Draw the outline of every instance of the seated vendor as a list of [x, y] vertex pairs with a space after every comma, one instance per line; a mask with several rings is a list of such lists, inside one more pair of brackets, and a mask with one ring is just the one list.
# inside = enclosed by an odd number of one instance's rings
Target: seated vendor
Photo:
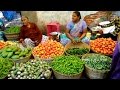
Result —
[[29, 22], [29, 21], [28, 17], [23, 16], [22, 18], [23, 26], [21, 28], [20, 34], [20, 38], [19, 38], [21, 43], [24, 45], [33, 47], [36, 46], [41, 42], [42, 38], [42, 34], [40, 30], [39, 29], [36, 24]]
[[81, 19], [81, 17], [80, 12], [76, 11], [74, 13], [73, 11], [72, 17], [72, 21], [71, 21], [67, 24], [67, 28], [65, 32], [65, 33], [67, 37], [68, 38], [64, 39], [65, 40], [60, 42], [64, 45], [65, 45], [69, 42], [71, 41], [72, 43], [76, 43], [75, 37], [76, 39], [77, 37], [79, 42], [80, 41], [87, 43], [89, 42], [89, 40], [86, 36], [87, 32], [87, 26], [85, 21]]

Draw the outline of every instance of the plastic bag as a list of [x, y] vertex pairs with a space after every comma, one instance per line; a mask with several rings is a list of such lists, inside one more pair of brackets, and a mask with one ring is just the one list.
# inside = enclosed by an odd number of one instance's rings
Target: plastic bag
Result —
[[8, 21], [12, 21], [15, 17], [17, 13], [15, 12], [17, 11], [2, 11], [3, 15]]

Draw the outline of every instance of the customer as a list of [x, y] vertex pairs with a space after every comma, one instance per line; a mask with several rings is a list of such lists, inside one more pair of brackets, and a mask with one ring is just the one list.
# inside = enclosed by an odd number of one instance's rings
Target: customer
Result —
[[24, 16], [22, 18], [23, 26], [21, 27], [20, 36], [20, 42], [24, 45], [33, 47], [36, 46], [41, 42], [42, 38], [42, 34], [40, 30], [39, 29], [36, 24], [29, 22], [29, 21], [28, 17]]
[[63, 41], [60, 42], [64, 45], [65, 45], [69, 42], [71, 41], [72, 43], [76, 43], [75, 38], [78, 38], [78, 41], [82, 41], [83, 42], [88, 43], [89, 39], [86, 37], [87, 31], [87, 26], [85, 21], [81, 19], [81, 17], [80, 12], [76, 11], [74, 13], [73, 11], [72, 17], [72, 21], [70, 21], [67, 25], [65, 33], [66, 33], [67, 38]]
[[110, 73], [110, 79], [120, 79], [120, 32], [118, 36], [118, 41], [115, 48], [113, 56], [111, 68]]

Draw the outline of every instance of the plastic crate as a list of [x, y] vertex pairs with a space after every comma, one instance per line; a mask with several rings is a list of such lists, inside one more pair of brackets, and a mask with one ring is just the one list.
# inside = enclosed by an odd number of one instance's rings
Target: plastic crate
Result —
[[47, 35], [50, 36], [50, 33], [53, 32], [60, 32], [60, 24], [56, 22], [52, 22], [52, 23], [47, 24]]

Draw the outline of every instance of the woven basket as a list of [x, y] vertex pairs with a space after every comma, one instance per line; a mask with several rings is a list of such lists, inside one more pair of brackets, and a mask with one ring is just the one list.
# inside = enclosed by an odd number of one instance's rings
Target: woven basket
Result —
[[24, 63], [30, 60], [31, 54], [31, 52], [28, 56], [22, 59], [10, 59], [16, 63]]
[[90, 79], [105, 79], [107, 76], [109, 72], [109, 70], [96, 70], [91, 68], [86, 65], [85, 66], [85, 71], [87, 75]]
[[54, 76], [55, 74], [56, 79], [80, 79], [82, 75], [82, 72], [78, 73], [80, 74], [70, 75], [64, 75], [54, 70], [53, 69]]
[[[87, 76], [91, 79], [105, 79], [107, 76], [110, 70], [96, 70], [92, 68], [89, 67], [89, 66], [85, 64], [85, 72]], [[90, 53], [92, 54], [87, 54], [82, 57], [82, 60], [85, 59], [86, 56], [94, 54], [95, 53]]]
[[19, 37], [19, 33], [9, 34], [5, 33], [7, 39], [11, 41], [12, 40], [18, 40]]
[[46, 59], [42, 59], [37, 56], [35, 56], [33, 55], [36, 60], [40, 60], [44, 61], [48, 63], [51, 63], [53, 59], [54, 58]]
[[[71, 43], [68, 43], [65, 47], [65, 54], [67, 55], [71, 55], [66, 52], [68, 49], [75, 48], [88, 48], [89, 50], [88, 54], [90, 51], [90, 46], [88, 44], [81, 42], [74, 44], [70, 42]], [[75, 56], [82, 57], [82, 55], [81, 55], [77, 55]]]

